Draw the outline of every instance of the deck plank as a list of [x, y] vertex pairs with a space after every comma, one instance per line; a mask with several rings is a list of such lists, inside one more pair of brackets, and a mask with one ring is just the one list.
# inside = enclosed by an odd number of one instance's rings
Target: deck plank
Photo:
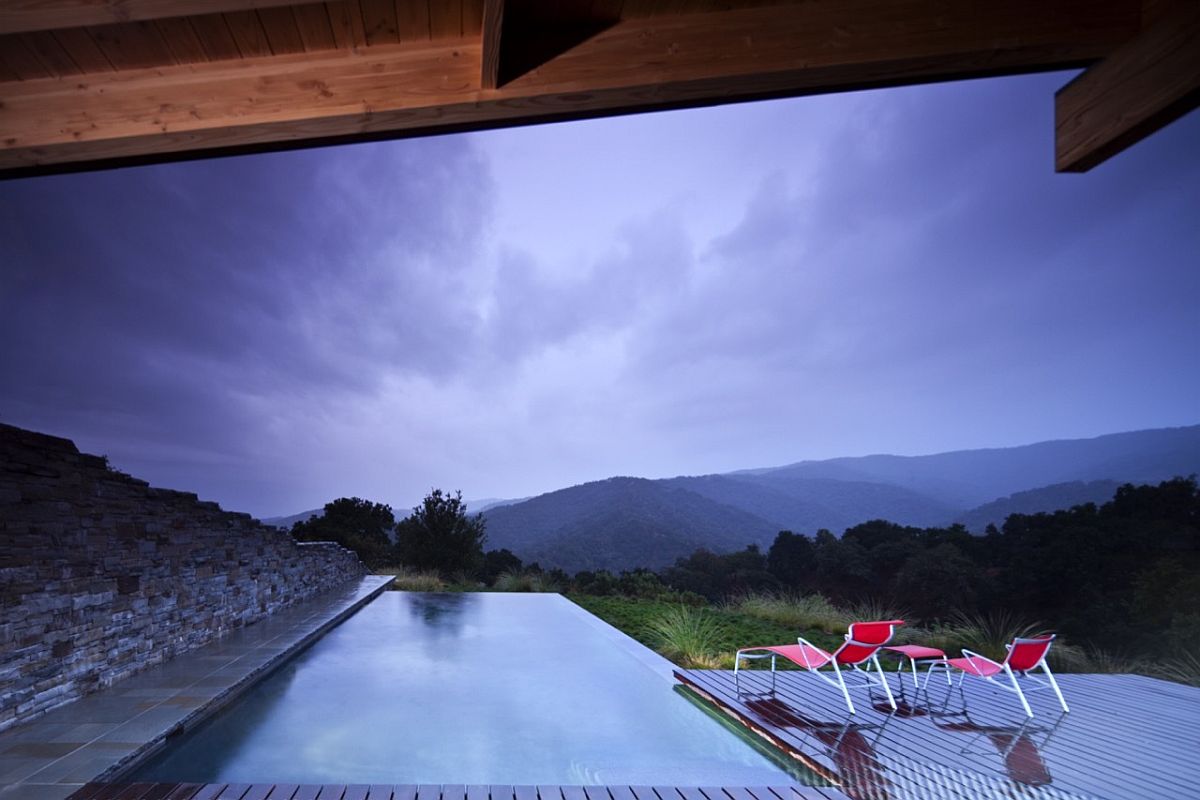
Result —
[[[489, 800], [490, 794], [490, 788], [485, 785], [471, 785], [466, 787], [466, 800]], [[511, 788], [509, 788], [509, 794], [508, 798], [503, 798], [500, 800], [511, 800]]]
[[317, 800], [321, 790], [321, 786], [313, 784], [302, 784], [297, 787], [297, 790], [293, 797], [293, 800]]
[[299, 788], [297, 784], [277, 784], [272, 787], [267, 800], [293, 800], [294, 796]]
[[418, 786], [409, 784], [397, 785], [392, 787], [393, 795], [393, 800], [416, 800]]
[[538, 800], [537, 787], [528, 785], [517, 785], [513, 787], [514, 789], [514, 796], [515, 800]]
[[466, 796], [466, 785], [443, 785], [441, 800], [465, 800]]
[[[910, 676], [888, 675], [901, 711], [893, 714], [880, 692], [873, 703], [862, 690], [852, 692], [859, 714], [850, 716], [838, 691], [802, 671], [780, 671], [772, 694], [769, 673], [749, 669], [742, 673], [742, 690], [739, 694], [728, 671], [679, 671], [696, 687], [783, 744], [841, 775], [851, 796], [885, 793], [891, 780], [907, 781], [910, 793], [932, 780], [940, 797], [973, 800], [982, 792], [1013, 796], [1062, 795], [1105, 798], [1140, 795], [1170, 797], [1193, 796], [1200, 774], [1200, 690], [1140, 676], [1071, 674], [1058, 676], [1072, 711], [1064, 715], [1051, 692], [1040, 691], [1029, 696], [1036, 716], [1028, 721], [1015, 698], [978, 681], [968, 682], [964, 690], [948, 690], [936, 675], [928, 690], [914, 691]], [[838, 789], [821, 789], [819, 796], [846, 796]], [[888, 793], [893, 796], [905, 794], [901, 787]], [[846, 733], [837, 733], [838, 720]], [[759, 800], [757, 789], [748, 792]]]
[[344, 794], [342, 796], [342, 800], [367, 800], [370, 787], [366, 784], [350, 784], [346, 786]]

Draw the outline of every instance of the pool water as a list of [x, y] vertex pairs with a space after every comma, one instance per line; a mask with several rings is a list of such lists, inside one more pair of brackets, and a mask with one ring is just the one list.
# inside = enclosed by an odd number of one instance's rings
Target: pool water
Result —
[[386, 592], [207, 722], [173, 742], [131, 776], [138, 781], [220, 782], [631, 785], [777, 785], [795, 782], [797, 777], [726, 729], [672, 688], [642, 647], [597, 623], [584, 611], [558, 595], [535, 594]]

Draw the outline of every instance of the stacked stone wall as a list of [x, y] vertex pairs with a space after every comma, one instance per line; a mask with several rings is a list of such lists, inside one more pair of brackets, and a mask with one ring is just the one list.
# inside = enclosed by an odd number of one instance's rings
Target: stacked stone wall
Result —
[[366, 571], [353, 552], [331, 543], [296, 543], [287, 532], [261, 524], [245, 514], [227, 512], [193, 494], [160, 489], [109, 468], [105, 458], [80, 453], [72, 442], [0, 424], [0, 731], [263, 618], [284, 607], [362, 575]]

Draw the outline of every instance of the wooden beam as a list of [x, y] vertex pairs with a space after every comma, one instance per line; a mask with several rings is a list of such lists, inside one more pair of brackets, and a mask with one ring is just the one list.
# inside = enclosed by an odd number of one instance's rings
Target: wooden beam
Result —
[[1185, 0], [1160, 15], [1147, 29], [1059, 90], [1055, 96], [1056, 134], [1056, 170], [1060, 172], [1085, 172], [1200, 105], [1200, 2]]
[[501, 50], [501, 39], [504, 15], [504, 0], [484, 0], [483, 7], [482, 28], [481, 85], [482, 89], [496, 89], [499, 85]]
[[304, 0], [0, 0], [0, 34], [79, 27], [202, 14], [230, 12], [297, 4]]
[[382, 138], [852, 89], [1085, 65], [1105, 55], [1139, 31], [1137, 1], [1021, 0], [997, 3], [956, 0], [842, 0], [624, 20], [495, 90], [481, 89], [482, 44], [477, 41], [419, 43], [154, 68], [63, 79], [50, 78], [0, 84], [0, 170], [11, 176], [79, 162], [171, 160], [182, 154], [251, 151], [372, 138]]

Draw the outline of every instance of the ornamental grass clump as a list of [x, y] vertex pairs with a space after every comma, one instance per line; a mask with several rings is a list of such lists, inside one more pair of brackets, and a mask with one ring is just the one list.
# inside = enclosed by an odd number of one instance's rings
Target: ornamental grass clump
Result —
[[[1003, 661], [1007, 654], [1006, 646], [1016, 638], [1034, 636], [1042, 632], [1041, 623], [1025, 621], [1010, 612], [1000, 611], [987, 614], [970, 614], [956, 613], [947, 623], [931, 628], [924, 643], [954, 654], [965, 648], [997, 661]], [[1052, 650], [1063, 647], [1063, 642], [1056, 640]]]
[[1193, 652], [1184, 651], [1181, 655], [1165, 659], [1157, 664], [1149, 673], [1156, 677], [1188, 685], [1200, 687], [1200, 656]]
[[493, 586], [497, 591], [512, 592], [529, 592], [534, 593], [547, 592], [552, 593], [561, 591], [561, 587], [542, 573], [533, 571], [524, 571], [520, 572], [503, 572], [496, 579]]
[[770, 593], [749, 593], [732, 599], [727, 606], [729, 610], [784, 625], [791, 626], [799, 630], [817, 629], [831, 633], [844, 630], [847, 623], [847, 614], [836, 607], [822, 594], [797, 595]]
[[392, 590], [422, 592], [435, 592], [444, 591], [447, 585], [436, 571], [419, 571], [403, 568], [395, 571], [395, 578], [390, 587]]
[[646, 624], [646, 634], [661, 654], [685, 668], [717, 668], [723, 665], [726, 659], [720, 652], [720, 645], [727, 632], [719, 619], [709, 611], [681, 605], [664, 611]]

